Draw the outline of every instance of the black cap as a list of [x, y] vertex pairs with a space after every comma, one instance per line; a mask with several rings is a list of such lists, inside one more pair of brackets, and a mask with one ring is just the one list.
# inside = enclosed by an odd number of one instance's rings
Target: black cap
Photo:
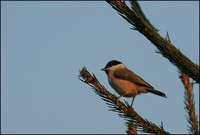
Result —
[[106, 70], [108, 67], [111, 67], [115, 65], [121, 64], [122, 62], [116, 60], [113, 60], [109, 61], [105, 67], [105, 68], [100, 69], [104, 71], [107, 73], [109, 72]]
[[121, 64], [121, 62], [116, 60], [112, 60], [110, 61], [109, 61], [105, 67], [106, 68], [111, 67], [115, 65]]

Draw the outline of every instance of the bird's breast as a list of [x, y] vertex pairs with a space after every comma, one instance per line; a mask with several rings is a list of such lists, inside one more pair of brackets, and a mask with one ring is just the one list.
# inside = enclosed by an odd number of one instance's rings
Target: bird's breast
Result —
[[126, 97], [132, 97], [140, 93], [138, 93], [137, 85], [129, 81], [121, 79], [116, 78], [111, 76], [112, 77], [108, 78], [109, 83], [114, 90], [120, 95], [124, 95]]

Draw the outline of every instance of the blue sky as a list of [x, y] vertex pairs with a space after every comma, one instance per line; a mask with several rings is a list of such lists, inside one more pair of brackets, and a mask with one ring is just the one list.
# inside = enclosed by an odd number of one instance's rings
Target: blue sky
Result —
[[[126, 66], [140, 76], [155, 88], [163, 92], [167, 95], [167, 99], [151, 94], [144, 94], [136, 97], [134, 104], [135, 110], [144, 118], [157, 124], [163, 123], [164, 129], [172, 133], [188, 133], [187, 128], [186, 113], [184, 109], [184, 88], [179, 78], [178, 69], [159, 54], [155, 53], [156, 47], [143, 36], [139, 32], [131, 30], [131, 25], [127, 22], [109, 5], [105, 2], [101, 1], [95, 2], [56, 2], [52, 1], [44, 2], [25, 2], [3, 1], [1, 4], [1, 132], [4, 133], [125, 133], [126, 128], [125, 121], [121, 118], [116, 113], [108, 111], [108, 108], [104, 101], [97, 96], [89, 86], [78, 80], [79, 71], [82, 67], [86, 66], [89, 71], [95, 74], [99, 81], [112, 93], [117, 94], [108, 84], [106, 74], [99, 70], [104, 67], [109, 60], [116, 59], [122, 61]], [[160, 34], [165, 37], [168, 30], [172, 43], [178, 48], [195, 63], [199, 63], [199, 6], [198, 2], [139, 2], [145, 14], [152, 24], [158, 29]], [[199, 110], [199, 84], [195, 84], [194, 89], [195, 109]], [[125, 101], [132, 102], [130, 98], [120, 98]], [[196, 111], [198, 116], [200, 112]]]

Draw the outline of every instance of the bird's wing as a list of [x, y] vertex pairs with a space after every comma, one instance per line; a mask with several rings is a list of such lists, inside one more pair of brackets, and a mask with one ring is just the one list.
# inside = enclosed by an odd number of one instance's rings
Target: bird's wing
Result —
[[116, 78], [125, 80], [135, 83], [137, 85], [149, 88], [154, 89], [154, 88], [140, 77], [131, 71], [127, 69], [120, 69], [116, 71], [115, 71], [113, 75], [115, 76], [113, 77], [117, 77]]

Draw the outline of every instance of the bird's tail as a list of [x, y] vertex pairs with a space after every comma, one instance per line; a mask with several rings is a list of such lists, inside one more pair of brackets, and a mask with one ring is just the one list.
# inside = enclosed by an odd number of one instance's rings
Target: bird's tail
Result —
[[148, 91], [159, 96], [166, 97], [167, 97], [164, 93], [154, 89], [148, 89]]

